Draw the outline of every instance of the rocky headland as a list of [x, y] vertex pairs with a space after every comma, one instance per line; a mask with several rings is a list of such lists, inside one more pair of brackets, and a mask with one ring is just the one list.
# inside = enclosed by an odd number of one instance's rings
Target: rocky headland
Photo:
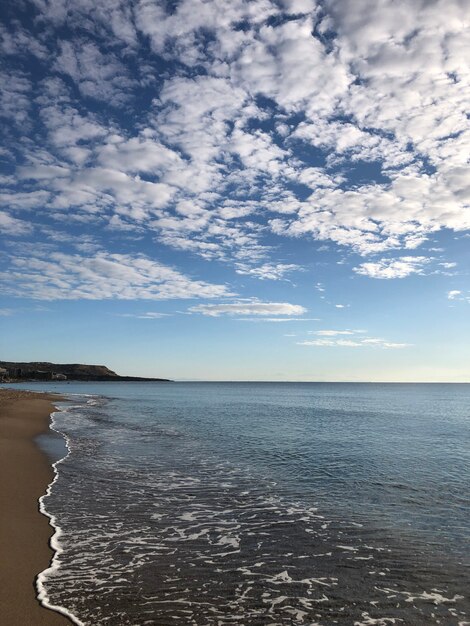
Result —
[[72, 364], [60, 364], [48, 362], [14, 362], [0, 361], [0, 381], [5, 382], [18, 382], [35, 380], [76, 381], [95, 381], [118, 382], [128, 381], [143, 382], [168, 382], [170, 379], [127, 376], [121, 376], [104, 365]]

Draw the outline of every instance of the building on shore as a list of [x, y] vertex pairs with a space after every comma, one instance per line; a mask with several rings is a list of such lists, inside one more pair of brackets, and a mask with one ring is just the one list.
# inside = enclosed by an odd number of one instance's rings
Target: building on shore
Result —
[[34, 380], [49, 381], [53, 380], [62, 381], [67, 380], [67, 376], [64, 374], [45, 370], [41, 370], [16, 368], [7, 369], [0, 366], [0, 382], [5, 381]]

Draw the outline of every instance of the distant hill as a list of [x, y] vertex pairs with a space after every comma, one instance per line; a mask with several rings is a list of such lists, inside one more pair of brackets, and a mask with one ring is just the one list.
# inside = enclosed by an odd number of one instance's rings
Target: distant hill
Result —
[[0, 361], [0, 379], [12, 381], [29, 380], [64, 380], [89, 381], [153, 381], [168, 382], [168, 379], [125, 376], [120, 376], [109, 368], [103, 365], [73, 364], [59, 364], [47, 362], [12, 362]]

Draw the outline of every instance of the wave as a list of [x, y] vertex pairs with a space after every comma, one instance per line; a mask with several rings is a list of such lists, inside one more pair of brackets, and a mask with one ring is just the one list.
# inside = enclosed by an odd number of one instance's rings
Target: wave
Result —
[[[52, 412], [49, 428], [64, 438], [65, 444], [67, 451], [66, 455], [52, 464], [54, 474], [53, 479], [48, 485], [45, 493], [39, 499], [39, 510], [43, 515], [49, 519], [49, 525], [55, 530], [50, 539], [50, 546], [53, 551], [53, 556], [48, 568], [45, 569], [37, 575], [36, 582], [37, 598], [42, 606], [65, 616], [78, 626], [86, 626], [81, 620], [65, 607], [54, 604], [50, 599], [46, 591], [45, 582], [49, 574], [59, 569], [60, 565], [60, 556], [63, 551], [60, 540], [63, 531], [59, 525], [55, 516], [47, 510], [45, 503], [51, 492], [53, 486], [59, 478], [59, 465], [64, 462], [71, 453], [71, 445], [70, 438], [64, 433], [55, 427], [55, 417], [58, 412]], [[61, 409], [60, 412], [67, 412], [66, 409]]]

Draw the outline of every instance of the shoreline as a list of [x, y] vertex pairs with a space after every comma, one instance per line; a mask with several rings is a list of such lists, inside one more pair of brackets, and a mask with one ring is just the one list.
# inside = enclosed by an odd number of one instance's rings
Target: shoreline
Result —
[[36, 626], [66, 626], [72, 623], [66, 616], [42, 606], [37, 598], [36, 581], [38, 574], [49, 567], [54, 554], [49, 542], [55, 531], [48, 519], [40, 510], [39, 498], [45, 494], [48, 487], [54, 479], [54, 471], [51, 464], [34, 440], [37, 436], [48, 432], [51, 416], [60, 397], [51, 394], [31, 392], [2, 388], [0, 394], [0, 506], [3, 513], [0, 517], [1, 562], [0, 569], [0, 614], [2, 621], [10, 626], [25, 626], [29, 624]]

